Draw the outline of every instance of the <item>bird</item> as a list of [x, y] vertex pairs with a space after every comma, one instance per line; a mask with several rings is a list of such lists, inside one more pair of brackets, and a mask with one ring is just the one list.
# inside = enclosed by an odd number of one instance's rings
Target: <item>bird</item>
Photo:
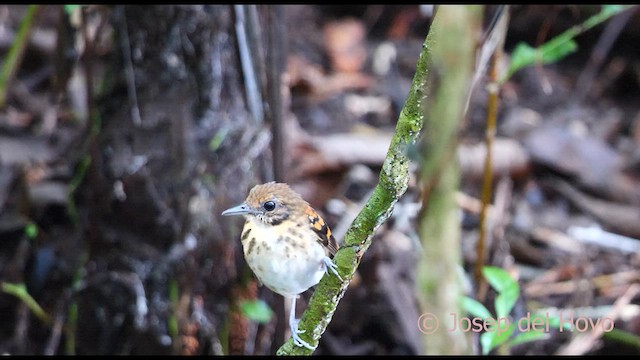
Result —
[[274, 292], [281, 295], [290, 301], [289, 325], [294, 344], [314, 351], [315, 349], [302, 339], [298, 336], [305, 331], [298, 329], [299, 319], [295, 319], [296, 300], [300, 294], [318, 283], [323, 276], [330, 271], [343, 282], [332, 259], [338, 249], [338, 245], [329, 227], [317, 211], [286, 183], [269, 182], [252, 187], [243, 203], [222, 212], [223, 216], [243, 215], [245, 220], [240, 238], [246, 262], [261, 283]]

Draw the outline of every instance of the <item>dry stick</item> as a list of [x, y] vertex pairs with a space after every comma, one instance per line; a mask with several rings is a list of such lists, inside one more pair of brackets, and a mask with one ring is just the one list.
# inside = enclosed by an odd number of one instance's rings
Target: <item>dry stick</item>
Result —
[[[547, 282], [532, 282], [524, 287], [524, 294], [529, 297], [539, 297], [563, 294], [569, 294], [577, 291], [581, 284], [574, 280], [567, 280], [565, 281], [551, 283]], [[631, 270], [610, 274], [606, 274], [595, 276], [589, 281], [590, 285], [601, 292], [607, 288], [618, 285], [630, 284], [640, 280], [640, 273], [636, 270]], [[583, 279], [585, 281], [589, 280]]]
[[[267, 94], [269, 91], [267, 87], [267, 77], [266, 62], [264, 52], [265, 46], [262, 40], [264, 38], [261, 36], [263, 29], [259, 20], [257, 5], [253, 4], [250, 4], [245, 6], [246, 12], [246, 20], [245, 24], [249, 49], [256, 74], [261, 94]], [[286, 44], [280, 43], [278, 44], [268, 45], [270, 46], [283, 46]], [[283, 38], [275, 40], [283, 42]]]
[[[586, 333], [579, 333], [572, 339], [570, 343], [560, 349], [555, 355], [583, 355], [593, 348], [598, 340], [602, 335], [604, 331], [604, 326], [600, 325], [595, 327]], [[610, 319], [612, 322], [616, 320], [625, 306], [629, 304], [636, 294], [640, 293], [640, 284], [635, 283], [630, 285], [625, 293], [614, 303], [614, 307], [610, 313], [605, 317]]]
[[142, 120], [138, 103], [135, 75], [132, 58], [130, 41], [128, 33], [126, 14], [124, 7], [119, 7], [115, 10], [121, 13], [121, 15], [116, 17], [122, 21], [121, 38], [121, 45], [123, 57], [126, 82], [127, 86], [127, 92], [131, 108], [130, 111], [131, 116], [134, 126], [138, 127], [142, 126]]
[[[463, 192], [459, 191], [456, 195], [456, 201], [459, 207], [464, 210], [475, 214], [479, 214], [482, 206], [482, 202], [476, 198], [467, 194]], [[496, 210], [492, 204], [488, 204], [487, 209], [487, 216], [491, 219], [495, 218], [495, 214]]]
[[283, 134], [284, 111], [283, 106], [282, 82], [281, 79], [284, 68], [284, 62], [286, 50], [284, 47], [285, 32], [284, 25], [284, 17], [282, 5], [269, 5], [270, 24], [269, 29], [269, 45], [268, 49], [269, 73], [268, 81], [269, 87], [269, 113], [272, 130], [272, 151], [274, 179], [277, 181], [285, 181], [284, 176], [284, 170], [285, 146], [284, 142], [286, 138]]
[[47, 356], [51, 356], [56, 355], [59, 346], [63, 328], [64, 328], [65, 317], [64, 314], [64, 308], [62, 305], [63, 302], [60, 302], [54, 318], [54, 323], [51, 332], [51, 334], [43, 352], [43, 355]]
[[31, 320], [30, 313], [28, 306], [24, 303], [20, 303], [17, 308], [16, 312], [16, 316], [15, 325], [12, 341], [14, 347], [13, 351], [19, 354], [23, 354], [26, 353], [26, 342], [23, 340], [28, 338], [29, 330], [30, 318]]
[[[496, 253], [500, 247], [501, 243], [504, 238], [505, 230], [510, 221], [509, 206], [511, 202], [513, 186], [511, 178], [505, 176], [501, 178], [496, 187], [495, 203], [494, 208], [496, 211], [494, 212], [495, 216], [491, 221], [492, 227], [492, 238], [488, 245], [489, 255], [493, 264], [497, 264]], [[489, 215], [489, 219], [491, 219], [491, 215]]]
[[482, 270], [485, 264], [485, 257], [487, 226], [487, 208], [491, 200], [491, 191], [493, 181], [492, 162], [492, 147], [496, 132], [498, 97], [500, 88], [498, 82], [498, 67], [502, 52], [508, 21], [508, 11], [505, 11], [501, 29], [499, 43], [496, 47], [492, 60], [489, 77], [490, 82], [488, 86], [489, 96], [487, 114], [487, 121], [486, 136], [485, 140], [487, 149], [484, 164], [484, 172], [482, 190], [481, 196], [482, 204], [480, 215], [479, 236], [476, 248], [477, 258], [474, 271], [474, 275], [477, 286], [477, 299], [482, 302], [486, 295], [488, 288], [487, 283], [482, 275]]
[[482, 38], [482, 47], [478, 50], [477, 62], [474, 75], [470, 86], [470, 90], [467, 95], [467, 99], [465, 105], [465, 113], [469, 106], [471, 98], [476, 86], [485, 72], [488, 63], [497, 48], [502, 46], [506, 30], [506, 25], [508, 21], [508, 5], [499, 5], [488, 27], [486, 32]]
[[607, 25], [595, 46], [590, 57], [587, 65], [580, 75], [577, 81], [575, 96], [578, 101], [582, 101], [589, 92], [594, 79], [598, 71], [605, 59], [607, 54], [615, 42], [622, 30], [635, 12], [637, 8], [632, 10], [628, 10], [614, 17]]
[[252, 57], [245, 27], [245, 5], [241, 5], [235, 4], [234, 9], [236, 18], [235, 27], [243, 76], [246, 92], [247, 100], [247, 104], [255, 122], [259, 126], [263, 123], [264, 115], [262, 104], [262, 96], [253, 64]]
[[640, 222], [637, 221], [640, 219], [640, 208], [635, 206], [623, 205], [603, 200], [584, 194], [569, 183], [556, 177], [544, 183], [548, 184], [565, 197], [578, 208], [596, 218], [610, 230], [629, 236], [636, 237], [640, 237]]

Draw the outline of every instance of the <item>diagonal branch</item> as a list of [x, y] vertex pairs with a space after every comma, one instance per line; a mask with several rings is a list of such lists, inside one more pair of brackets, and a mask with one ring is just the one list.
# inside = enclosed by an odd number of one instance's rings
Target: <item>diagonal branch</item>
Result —
[[[427, 91], [428, 60], [431, 53], [432, 31], [430, 30], [421, 50], [409, 95], [400, 114], [392, 140], [379, 177], [379, 181], [367, 203], [358, 215], [345, 235], [343, 244], [333, 259], [338, 266], [340, 275], [345, 281], [341, 282], [333, 275], [324, 276], [316, 288], [311, 298], [307, 309], [302, 316], [298, 328], [305, 331], [299, 336], [315, 348], [326, 329], [340, 300], [344, 294], [351, 278], [357, 268], [364, 253], [370, 245], [373, 234], [390, 216], [394, 205], [405, 192], [408, 186], [409, 168], [408, 147], [413, 146], [419, 138], [424, 121], [424, 107]], [[295, 346], [290, 338], [278, 351], [277, 355], [310, 355], [313, 351], [305, 348]]]

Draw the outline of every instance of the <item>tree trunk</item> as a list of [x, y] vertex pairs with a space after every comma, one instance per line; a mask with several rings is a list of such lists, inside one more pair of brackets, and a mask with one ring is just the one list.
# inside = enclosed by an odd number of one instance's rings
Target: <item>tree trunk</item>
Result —
[[92, 120], [99, 132], [90, 146], [91, 163], [83, 189], [86, 208], [87, 260], [76, 298], [78, 312], [76, 352], [86, 354], [167, 354], [222, 353], [229, 332], [238, 331], [224, 326], [230, 309], [230, 298], [257, 295], [237, 285], [243, 274], [237, 220], [221, 223], [220, 212], [241, 200], [240, 196], [253, 184], [270, 177], [269, 131], [248, 111], [234, 23], [234, 7], [226, 5], [116, 6], [111, 9], [110, 21], [115, 33], [113, 50], [106, 58], [103, 76], [91, 56], [97, 57], [97, 50], [87, 52], [86, 68], [97, 89], [106, 89], [97, 95]]

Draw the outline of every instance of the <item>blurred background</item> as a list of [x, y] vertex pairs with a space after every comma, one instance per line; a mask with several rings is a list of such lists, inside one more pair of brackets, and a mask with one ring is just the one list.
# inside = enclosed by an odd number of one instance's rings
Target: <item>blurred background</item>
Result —
[[[259, 285], [244, 262], [239, 236], [243, 220], [220, 217], [221, 211], [242, 201], [253, 184], [275, 180], [287, 182], [323, 214], [339, 242], [374, 187], [400, 112], [407, 97], [420, 51], [433, 19], [433, 6], [405, 5], [322, 6], [318, 5], [170, 5], [156, 6], [0, 5], [0, 284], [0, 354], [273, 354], [286, 339], [282, 298]], [[561, 309], [593, 321], [607, 317], [615, 322], [615, 332], [579, 334], [552, 329], [546, 338], [509, 347], [508, 354], [562, 354], [580, 334], [583, 348], [569, 353], [604, 354], [640, 354], [640, 58], [640, 13], [634, 7], [576, 36], [577, 50], [555, 63], [526, 67], [514, 74], [500, 89], [497, 129], [492, 152], [493, 194], [488, 212], [486, 264], [504, 268], [519, 284], [521, 293], [511, 315], [521, 318], [529, 311]], [[379, 228], [315, 353], [325, 355], [423, 354], [430, 339], [419, 330], [416, 277], [421, 241], [415, 226], [421, 202], [418, 162], [412, 164], [409, 187], [387, 222]], [[482, 73], [459, 131], [460, 188], [455, 198], [461, 214], [460, 267], [464, 294], [472, 296], [479, 229], [488, 96], [486, 76]], [[512, 5], [499, 70], [508, 67], [511, 52], [521, 41], [535, 48], [602, 10], [598, 5]], [[488, 29], [498, 6], [484, 6], [484, 30]], [[478, 353], [477, 333], [469, 335]], [[307, 306], [300, 300], [298, 314]]]

